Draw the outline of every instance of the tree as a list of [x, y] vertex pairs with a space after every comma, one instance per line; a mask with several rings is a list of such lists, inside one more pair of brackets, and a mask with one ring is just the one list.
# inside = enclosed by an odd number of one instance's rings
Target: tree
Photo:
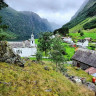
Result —
[[79, 30], [78, 33], [81, 33], [81, 30]]
[[84, 33], [82, 32], [80, 32], [80, 36], [84, 36]]
[[56, 63], [56, 68], [61, 66], [61, 63], [64, 63], [65, 59], [64, 60], [64, 56], [66, 53], [64, 47], [62, 44], [62, 40], [58, 37], [57, 37], [55, 38], [54, 39], [52, 44], [52, 48], [50, 49], [52, 49], [50, 53], [50, 57], [52, 60], [52, 61]]
[[42, 60], [42, 53], [39, 51], [37, 51], [36, 56], [36, 60], [38, 61]]
[[44, 32], [40, 38], [39, 37], [38, 43], [39, 41], [38, 47], [40, 51], [45, 52], [45, 55], [47, 55], [47, 51], [51, 49], [51, 38], [50, 38], [52, 34], [51, 32], [45, 32], [45, 34]]
[[[7, 35], [5, 34], [3, 34], [3, 30], [7, 29], [9, 27], [5, 25], [2, 25], [2, 17], [0, 15], [0, 40], [3, 40], [7, 38]], [[4, 8], [9, 6], [3, 1], [5, 0], [0, 0], [0, 11], [3, 7]]]
[[58, 33], [64, 36], [70, 35], [69, 34], [69, 29], [67, 27], [63, 27], [61, 28], [60, 28], [54, 31], [53, 33], [56, 34]]
[[3, 1], [5, 0], [0, 0], [0, 11], [3, 7], [4, 8], [9, 6]]

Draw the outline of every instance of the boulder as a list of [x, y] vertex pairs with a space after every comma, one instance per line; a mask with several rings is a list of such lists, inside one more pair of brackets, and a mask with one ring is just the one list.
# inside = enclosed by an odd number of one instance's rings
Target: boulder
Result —
[[48, 71], [51, 69], [47, 66], [45, 66], [44, 69]]
[[15, 54], [12, 49], [7, 43], [7, 42], [4, 41], [0, 41], [0, 62], [4, 62], [13, 64], [18, 65], [21, 67], [24, 67], [24, 63], [19, 55]]
[[96, 85], [90, 82], [87, 82], [85, 85], [91, 90], [95, 92], [96, 92]]

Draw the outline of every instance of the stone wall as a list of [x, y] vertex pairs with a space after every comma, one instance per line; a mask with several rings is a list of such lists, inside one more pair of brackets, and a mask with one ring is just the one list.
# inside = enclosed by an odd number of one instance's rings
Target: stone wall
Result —
[[4, 62], [13, 64], [18, 65], [21, 67], [24, 67], [24, 64], [20, 56], [14, 53], [10, 46], [9, 46], [7, 42], [4, 41], [0, 41], [0, 62]]

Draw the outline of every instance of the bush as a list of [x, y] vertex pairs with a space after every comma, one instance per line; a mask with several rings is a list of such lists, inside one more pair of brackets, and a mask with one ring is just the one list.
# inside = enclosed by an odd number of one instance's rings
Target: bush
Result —
[[42, 53], [39, 51], [37, 51], [36, 56], [36, 60], [38, 61], [42, 60]]

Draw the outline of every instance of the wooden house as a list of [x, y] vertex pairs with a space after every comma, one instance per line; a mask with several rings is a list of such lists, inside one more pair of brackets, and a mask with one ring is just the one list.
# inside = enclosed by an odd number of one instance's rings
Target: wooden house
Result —
[[72, 57], [73, 61], [73, 66], [75, 66], [79, 67], [84, 70], [88, 69], [88, 68], [92, 67], [96, 68], [96, 51], [94, 51], [86, 49], [79, 48], [76, 52], [74, 56]]

